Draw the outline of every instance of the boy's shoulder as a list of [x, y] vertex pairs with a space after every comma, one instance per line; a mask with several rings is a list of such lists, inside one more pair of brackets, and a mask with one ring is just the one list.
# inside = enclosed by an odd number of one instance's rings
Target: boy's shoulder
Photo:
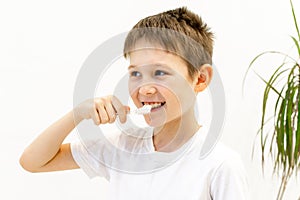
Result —
[[[222, 141], [218, 140], [212, 145], [209, 147], [204, 144], [209, 140], [208, 138], [210, 133], [209, 132], [207, 127], [203, 126], [201, 132], [199, 132], [198, 137], [198, 143], [196, 143], [197, 154], [199, 154], [197, 156], [200, 161], [208, 164], [209, 163], [212, 165], [218, 166], [227, 161], [229, 162], [232, 160], [241, 160], [240, 156], [235, 150], [224, 143]], [[206, 148], [208, 149], [203, 149]]]
[[243, 168], [242, 160], [240, 155], [235, 151], [231, 148], [227, 146], [223, 143], [219, 141], [210, 152], [209, 154], [202, 158], [200, 156], [200, 159], [203, 163], [204, 165], [208, 166], [212, 169], [216, 170], [234, 170], [237, 168]]
[[211, 152], [211, 154], [210, 156], [215, 159], [221, 161], [233, 159], [240, 159], [240, 155], [234, 150], [230, 147], [223, 143], [224, 142], [219, 141], [215, 146]]

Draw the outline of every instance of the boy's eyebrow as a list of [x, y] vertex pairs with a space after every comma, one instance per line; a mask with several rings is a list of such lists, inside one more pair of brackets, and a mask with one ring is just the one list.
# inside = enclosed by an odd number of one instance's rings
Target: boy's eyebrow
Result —
[[137, 66], [131, 65], [129, 65], [128, 70], [129, 70], [136, 67]]
[[[151, 64], [148, 66], [160, 66], [170, 68], [169, 66], [161, 63], [154, 63], [156, 64]], [[128, 67], [128, 71], [129, 70], [138, 66], [133, 65], [129, 65]], [[145, 66], [147, 66], [146, 64]]]

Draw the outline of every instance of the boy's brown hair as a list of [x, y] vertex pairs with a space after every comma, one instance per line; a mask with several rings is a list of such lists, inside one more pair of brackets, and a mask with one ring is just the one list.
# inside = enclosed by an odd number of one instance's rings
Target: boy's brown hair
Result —
[[207, 24], [203, 22], [201, 18], [193, 12], [189, 11], [186, 7], [182, 7], [164, 12], [144, 18], [137, 23], [128, 34], [124, 46], [124, 57], [127, 58], [132, 50], [133, 51], [137, 42], [142, 39], [153, 44], [158, 45], [169, 52], [174, 53], [182, 57], [187, 62], [189, 75], [192, 77], [199, 68], [204, 64], [212, 64], [213, 44], [213, 34]]

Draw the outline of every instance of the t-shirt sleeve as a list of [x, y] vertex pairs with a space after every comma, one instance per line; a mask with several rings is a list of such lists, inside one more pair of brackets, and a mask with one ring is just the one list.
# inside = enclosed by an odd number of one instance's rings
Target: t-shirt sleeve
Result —
[[[99, 176], [99, 177], [103, 177], [109, 181], [110, 177], [108, 168], [98, 159], [97, 158], [96, 154], [89, 151], [86, 145], [84, 145], [80, 142], [75, 142], [77, 143], [71, 143], [71, 152], [73, 157], [75, 161], [82, 170], [86, 173], [89, 178], [93, 178]], [[101, 152], [99, 152], [104, 147], [98, 146], [98, 149], [99, 156], [101, 156]], [[100, 143], [96, 145], [101, 145], [101, 143]], [[93, 146], [95, 145], [94, 143]]]
[[240, 158], [238, 157], [233, 157], [224, 161], [217, 169], [213, 177], [211, 184], [211, 195], [213, 200], [249, 200], [249, 195], [247, 177], [244, 167]]

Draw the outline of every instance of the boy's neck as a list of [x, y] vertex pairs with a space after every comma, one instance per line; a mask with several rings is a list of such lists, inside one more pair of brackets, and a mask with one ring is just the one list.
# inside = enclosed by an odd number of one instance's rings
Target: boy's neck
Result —
[[154, 147], [156, 152], [157, 151], [166, 152], [170, 152], [174, 151], [178, 149], [184, 144], [199, 130], [200, 126], [194, 116], [194, 111], [189, 111], [193, 113], [187, 113], [185, 114], [180, 118], [175, 119], [169, 122], [162, 127], [156, 128], [154, 129], [153, 142]]

